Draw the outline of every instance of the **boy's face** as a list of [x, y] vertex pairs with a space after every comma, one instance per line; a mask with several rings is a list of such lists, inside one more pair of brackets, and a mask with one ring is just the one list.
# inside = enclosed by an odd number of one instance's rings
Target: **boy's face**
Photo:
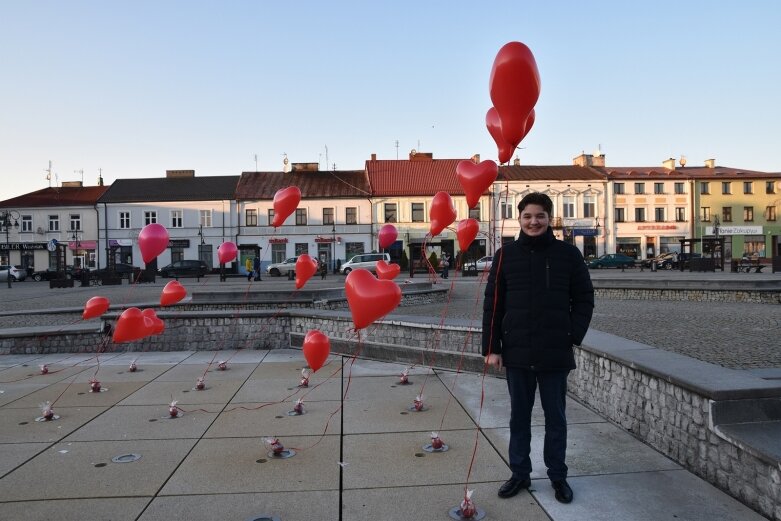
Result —
[[549, 225], [550, 218], [548, 214], [543, 208], [542, 206], [535, 204], [528, 204], [522, 211], [519, 217], [519, 221], [522, 231], [527, 235], [532, 237], [541, 235], [545, 233]]

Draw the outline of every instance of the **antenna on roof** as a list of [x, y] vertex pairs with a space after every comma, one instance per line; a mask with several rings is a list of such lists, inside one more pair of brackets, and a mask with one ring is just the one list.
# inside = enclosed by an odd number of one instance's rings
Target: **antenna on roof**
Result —
[[81, 176], [81, 180], [83, 186], [84, 174], [84, 170], [82, 169], [78, 170], [74, 170], [74, 173], [79, 173]]
[[45, 172], [47, 172], [46, 178], [48, 182], [49, 186], [50, 189], [51, 187], [51, 183], [52, 171], [51, 173], [52, 167], [52, 162], [53, 161], [49, 160], [48, 165], [48, 169], [45, 169]]
[[256, 173], [258, 170], [258, 156], [256, 153], [254, 156], [255, 168]]
[[288, 158], [286, 152], [282, 155], [284, 156], [283, 161], [283, 173], [287, 173], [291, 171], [291, 166]]
[[325, 164], [325, 168], [326, 172], [328, 170], [329, 160], [328, 148], [327, 145], [324, 145], [325, 151], [325, 158], [326, 156]]
[[396, 156], [397, 161], [399, 158], [399, 140], [395, 140]]

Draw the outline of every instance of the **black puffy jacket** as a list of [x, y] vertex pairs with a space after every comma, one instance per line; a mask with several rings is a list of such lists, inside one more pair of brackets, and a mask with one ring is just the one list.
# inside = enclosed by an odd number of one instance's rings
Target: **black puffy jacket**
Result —
[[589, 327], [594, 307], [594, 292], [588, 271], [580, 251], [574, 246], [555, 239], [549, 227], [546, 233], [538, 237], [530, 237], [522, 232], [517, 240], [502, 247], [494, 256], [485, 292], [483, 323], [482, 352], [484, 356], [490, 353], [502, 355], [504, 366], [526, 368], [534, 370], [563, 370], [576, 368], [572, 345], [580, 345]]

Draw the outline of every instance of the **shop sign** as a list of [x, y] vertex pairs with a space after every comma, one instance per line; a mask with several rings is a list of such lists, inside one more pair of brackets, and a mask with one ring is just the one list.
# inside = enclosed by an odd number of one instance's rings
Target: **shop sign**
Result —
[[286, 238], [271, 238], [267, 241], [271, 244], [284, 244], [288, 242], [288, 239]]
[[592, 237], [599, 236], [599, 230], [594, 228], [574, 228], [573, 233], [574, 236], [588, 236]]
[[9, 243], [0, 243], [0, 250], [28, 251], [31, 250], [45, 250], [47, 243], [45, 242], [13, 242]]
[[170, 239], [168, 244], [168, 248], [189, 248], [190, 246], [190, 240], [188, 239]]
[[636, 228], [639, 230], [678, 230], [678, 226], [674, 225], [640, 225]]
[[[763, 226], [719, 226], [718, 230], [720, 235], [763, 235]], [[714, 235], [713, 229], [712, 225], [705, 228], [705, 235]]]
[[335, 237], [325, 237], [317, 236], [314, 241], [316, 243], [331, 243], [336, 241]]

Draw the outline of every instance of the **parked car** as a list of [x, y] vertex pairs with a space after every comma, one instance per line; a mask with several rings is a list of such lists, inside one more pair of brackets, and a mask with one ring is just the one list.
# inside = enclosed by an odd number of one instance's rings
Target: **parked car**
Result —
[[629, 268], [634, 267], [635, 263], [634, 259], [626, 255], [618, 253], [613, 254], [606, 254], [592, 260], [587, 263], [587, 267], [598, 269], [615, 267], [616, 268]]
[[492, 264], [493, 256], [485, 256], [475, 261], [465, 263], [464, 267], [464, 271], [470, 274], [474, 274], [485, 271], [490, 270]]
[[[118, 276], [123, 277], [133, 273], [140, 271], [140, 268], [129, 264], [121, 263], [115, 263], [113, 272]], [[109, 273], [108, 268], [102, 268], [100, 269], [90, 272], [99, 277], [105, 274]]]
[[170, 264], [158, 270], [160, 276], [166, 278], [171, 276], [175, 277], [192, 276], [198, 277], [205, 276], [210, 270], [209, 266], [204, 261], [196, 260], [181, 260]]
[[274, 276], [279, 276], [283, 275], [287, 276], [291, 272], [295, 273], [295, 265], [298, 257], [291, 257], [280, 263], [275, 263], [269, 264], [266, 268], [267, 274]]
[[361, 268], [376, 272], [376, 265], [378, 261], [383, 260], [390, 263], [390, 255], [387, 253], [370, 253], [368, 254], [362, 254], [354, 256], [340, 267], [340, 272], [347, 276], [352, 270]]
[[[655, 257], [644, 259], [640, 261], [640, 265], [645, 268], [651, 268], [655, 263], [658, 269], [672, 269], [673, 264], [673, 260], [676, 254], [673, 253], [665, 253], [659, 255]], [[663, 266], [664, 262], [669, 260], [669, 262]], [[671, 267], [666, 267], [669, 265]]]
[[0, 281], [7, 281], [10, 273], [10, 277], [11, 281], [24, 281], [27, 275], [27, 271], [18, 266], [0, 265]]
[[[45, 281], [57, 279], [61, 278], [61, 273], [58, 271], [50, 269], [41, 271], [37, 271], [32, 274], [32, 279], [36, 281]], [[74, 269], [70, 267], [66, 267], [65, 272], [65, 279], [79, 278], [81, 270], [74, 271]]]

